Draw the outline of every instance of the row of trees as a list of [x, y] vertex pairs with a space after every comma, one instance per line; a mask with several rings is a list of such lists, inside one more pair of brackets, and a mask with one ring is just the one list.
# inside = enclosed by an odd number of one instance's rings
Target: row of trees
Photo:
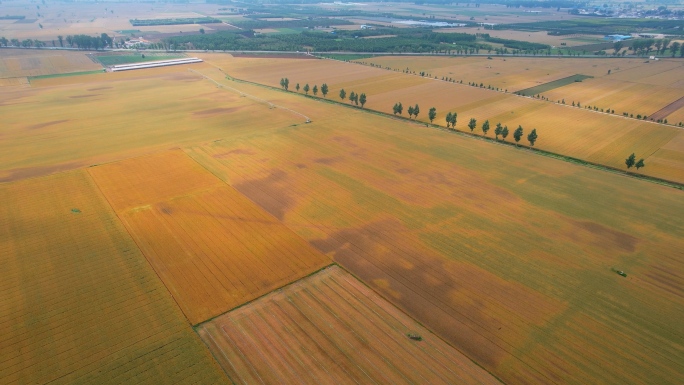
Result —
[[[58, 36], [58, 40], [60, 47], [64, 47], [65, 40], [69, 47], [74, 47], [81, 49], [100, 49], [113, 45], [113, 39], [103, 32], [100, 36], [91, 36], [82, 34], [76, 35], [67, 35], [66, 38], [61, 35]], [[4, 37], [0, 37], [0, 45], [7, 47], [11, 44], [11, 46], [29, 48], [34, 47], [38, 48], [46, 46], [45, 42], [38, 40], [26, 39], [22, 41], [15, 39], [8, 40]], [[55, 41], [53, 40], [53, 46], [55, 46]]]
[[[672, 57], [679, 55], [679, 57], [684, 57], [684, 47], [679, 42], [675, 42], [670, 45], [672, 39], [637, 39], [632, 41], [630, 49], [636, 54], [641, 55], [649, 55], [652, 51], [656, 54], [664, 55], [668, 48], [670, 49], [670, 53]], [[617, 53], [623, 46], [622, 42], [617, 42], [612, 46]]]
[[625, 163], [628, 169], [634, 166], [637, 170], [643, 167], [645, 167], [645, 163], [643, 158], [642, 158], [637, 161], [636, 162], [636, 158], [635, 153], [632, 153], [625, 161]]
[[[409, 106], [407, 110], [408, 113], [410, 118], [417, 118], [417, 117], [420, 112], [420, 108], [418, 104], [414, 105], [416, 106]], [[403, 107], [402, 103], [398, 102], [393, 107], [393, 111], [394, 115], [398, 114], [401, 115], [403, 111]], [[431, 121], [435, 118], [433, 117], [432, 116]], [[432, 109], [431, 112], [432, 114]]]
[[[496, 140], [499, 140], [499, 136], [503, 137], [504, 142], [509, 134], [509, 130], [507, 126], [503, 126], [500, 122], [496, 124], [494, 132]], [[458, 114], [455, 112], [448, 112], [445, 118], [446, 122], [446, 127], [455, 130]], [[410, 118], [416, 118], [420, 112], [419, 104], [407, 108]], [[523, 127], [520, 124], [513, 134], [516, 144], [520, 141], [524, 133]], [[535, 128], [527, 136], [530, 146], [534, 146], [538, 136]], [[401, 102], [396, 102], [393, 107], [393, 115], [401, 115], [403, 111], [403, 106]], [[428, 118], [432, 124], [437, 114], [435, 106], [429, 109]], [[490, 129], [490, 122], [487, 120], [480, 126], [485, 137]], [[468, 126], [472, 134], [477, 126], [477, 120], [474, 118], [470, 118]]]
[[[494, 133], [495, 133], [495, 138], [497, 141], [500, 135], [505, 141], [509, 133], [508, 127], [503, 125], [499, 122], [496, 126]], [[513, 134], [513, 137], [517, 145], [522, 138], [524, 134], [524, 129], [520, 124]], [[527, 136], [530, 146], [534, 146], [538, 136], [535, 128]], [[487, 120], [480, 126], [485, 137], [490, 129], [490, 124], [488, 120]], [[468, 128], [473, 132], [476, 127], [477, 123], [476, 119], [471, 118], [468, 124]]]
[[[329, 92], [329, 88], [327, 84], [323, 83], [320, 88], [316, 84], [311, 88], [307, 82], [302, 88], [298, 82], [295, 86], [297, 93], [301, 88], [307, 96], [310, 91], [314, 92], [313, 93], [316, 97], [320, 89], [320, 91], [324, 98], [326, 98]], [[361, 105], [361, 108], [363, 108], [367, 101], [367, 97], [365, 93], [359, 94], [353, 91], [348, 95], [349, 102], [356, 105], [356, 106]], [[289, 88], [289, 83], [290, 83], [288, 78], [281, 78], [280, 85], [286, 92]], [[347, 99], [347, 94], [345, 90], [341, 88], [339, 95], [343, 101]]]
[[[358, 94], [353, 91], [351, 92], [350, 92], [348, 96], [348, 100], [352, 103], [358, 106], [360, 103], [361, 105], [362, 109], [366, 102], [367, 102], [367, 98], [365, 93]], [[341, 89], [339, 95], [340, 99], [344, 101], [347, 96], [345, 89]]]

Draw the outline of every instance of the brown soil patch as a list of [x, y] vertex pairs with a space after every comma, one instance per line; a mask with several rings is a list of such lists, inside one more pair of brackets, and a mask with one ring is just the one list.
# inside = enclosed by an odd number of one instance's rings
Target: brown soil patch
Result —
[[615, 230], [594, 222], [588, 221], [579, 221], [567, 219], [572, 224], [574, 229], [567, 234], [571, 239], [579, 238], [596, 246], [608, 249], [617, 248], [627, 252], [634, 252], [639, 239], [631, 235]]
[[236, 149], [224, 153], [218, 154], [213, 155], [214, 158], [220, 159], [224, 158], [228, 158], [233, 155], [254, 155], [256, 154], [253, 150], [249, 149]]
[[241, 109], [241, 107], [227, 107], [225, 108], [216, 108], [199, 111], [194, 112], [193, 115], [198, 116], [211, 116], [229, 113], [237, 111]]
[[649, 118], [653, 120], [657, 120], [666, 118], [666, 117], [679, 109], [684, 107], [684, 97], [682, 97], [677, 100], [671, 103], [660, 110], [652, 114]]
[[61, 164], [49, 166], [35, 167], [17, 168], [4, 171], [0, 171], [0, 182], [10, 182], [35, 177], [47, 175], [68, 170], [76, 169], [85, 166], [86, 164], [82, 162], [70, 162]]
[[[290, 196], [283, 188], [286, 186], [287, 173], [284, 170], [272, 169], [267, 177], [259, 179], [252, 180], [237, 184], [234, 187], [279, 220], [283, 220], [285, 215], [293, 204], [294, 200]], [[278, 200], [273, 198], [278, 196]]]
[[50, 126], [62, 123], [69, 121], [64, 119], [62, 120], [58, 120], [47, 122], [37, 124], [29, 126], [26, 128], [31, 130], [36, 129], [44, 128]]
[[103, 86], [105, 87], [99, 87], [87, 89], [89, 91], [95, 91], [111, 89], [114, 87]]

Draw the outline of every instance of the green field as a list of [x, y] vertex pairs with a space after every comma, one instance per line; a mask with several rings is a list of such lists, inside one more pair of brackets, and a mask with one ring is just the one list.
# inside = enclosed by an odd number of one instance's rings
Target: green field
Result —
[[558, 88], [571, 84], [575, 82], [580, 82], [585, 79], [592, 78], [592, 76], [577, 74], [571, 76], [560, 79], [542, 84], [538, 86], [533, 87], [521, 90], [516, 92], [517, 94], [525, 96], [532, 96]]
[[29, 81], [33, 80], [53, 78], [67, 77], [85, 75], [104, 73], [106, 71], [104, 70], [84, 71], [65, 73], [41, 75], [27, 77]]
[[94, 56], [100, 63], [106, 66], [136, 63], [153, 61], [171, 59], [183, 58], [187, 56], [180, 53], [145, 53], [141, 54], [119, 55], [112, 55]]

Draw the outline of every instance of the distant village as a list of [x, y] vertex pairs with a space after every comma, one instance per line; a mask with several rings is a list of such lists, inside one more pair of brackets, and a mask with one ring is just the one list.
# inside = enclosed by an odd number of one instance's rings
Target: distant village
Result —
[[672, 10], [667, 8], [667, 6], [660, 6], [656, 8], [652, 8], [648, 9], [641, 5], [636, 6], [632, 4], [625, 5], [621, 4], [604, 4], [604, 6], [588, 8], [578, 8], [570, 10], [570, 14], [575, 14], [589, 16], [612, 17], [617, 18], [645, 18], [671, 20], [684, 20], [684, 10]]

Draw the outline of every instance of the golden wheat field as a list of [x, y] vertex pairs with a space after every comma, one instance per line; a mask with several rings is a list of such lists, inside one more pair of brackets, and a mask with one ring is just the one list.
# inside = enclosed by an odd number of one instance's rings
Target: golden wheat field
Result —
[[195, 325], [309, 274], [329, 264], [330, 260], [308, 245], [305, 241], [231, 187], [225, 184], [180, 151], [172, 151], [91, 168], [89, 172], [129, 230], [139, 246], [191, 323]]
[[432, 384], [501, 384], [497, 380], [462, 354], [428, 331], [339, 267], [333, 266], [260, 299], [199, 326], [198, 333], [235, 383], [326, 384], [388, 383], [397, 384], [427, 383]]
[[[232, 77], [266, 84], [277, 87], [281, 78], [288, 77], [292, 92], [296, 83], [314, 85], [328, 84], [330, 91], [326, 98], [340, 101], [339, 91], [366, 93], [368, 97], [367, 108], [391, 114], [394, 103], [401, 102], [405, 109], [418, 103], [422, 111], [417, 119], [428, 123], [427, 110], [434, 106], [437, 110], [436, 124], [444, 125], [446, 112], [458, 112], [457, 129], [465, 131], [469, 118], [475, 118], [478, 123], [475, 133], [482, 134], [481, 125], [487, 119], [493, 127], [497, 122], [507, 126], [511, 132], [520, 125], [525, 129], [524, 135], [536, 128], [539, 138], [534, 146], [541, 149], [618, 168], [624, 168], [624, 159], [632, 153], [645, 160], [648, 165], [642, 173], [679, 182], [684, 181], [684, 164], [673, 157], [667, 166], [659, 162], [650, 163], [649, 158], [665, 146], [680, 154], [684, 153], [684, 149], [676, 145], [684, 131], [677, 127], [621, 117], [621, 112], [610, 114], [572, 107], [568, 98], [565, 105], [527, 98], [486, 89], [370, 67], [329, 60], [233, 58], [227, 55], [215, 54], [200, 55]], [[678, 89], [668, 96], [653, 99], [664, 106], [678, 95]], [[426, 61], [426, 57], [403, 59], [406, 63]], [[444, 59], [433, 58], [434, 63], [443, 60], [462, 60], [462, 58]], [[541, 59], [544, 64], [555, 59]], [[402, 60], [394, 57], [386, 60]], [[624, 96], [636, 98], [635, 94]], [[569, 63], [562, 68], [571, 68]], [[382, 57], [372, 60], [380, 62]]]
[[[267, 133], [187, 149], [190, 156], [272, 214], [333, 259], [506, 383], [672, 383], [682, 369], [680, 325], [682, 315], [682, 214], [681, 191], [546, 158], [519, 150], [392, 120], [351, 109], [339, 114], [337, 107], [292, 94], [263, 90], [262, 97], [312, 111], [312, 123], [283, 130], [276, 141]], [[249, 92], [258, 92], [257, 86], [240, 85]], [[627, 272], [626, 278], [616, 274], [617, 269]]]
[[[684, 137], [678, 128], [363, 65], [326, 60], [258, 59], [203, 53], [205, 63], [150, 70], [32, 79], [30, 86], [0, 88], [0, 166], [0, 291], [0, 383], [377, 383], [636, 384], [678, 384], [684, 368], [684, 236], [684, 202], [681, 189], [598, 167], [590, 167], [530, 151], [524, 136], [519, 147], [482, 139], [481, 122], [506, 124], [511, 132], [519, 125], [540, 135], [534, 147], [621, 169], [629, 152], [647, 159], [643, 174], [684, 182]], [[326, 81], [331, 86], [327, 99], [339, 100], [340, 88], [369, 95], [364, 109], [294, 93], [296, 83], [321, 86]], [[447, 112], [458, 112], [457, 131], [427, 125], [427, 110], [435, 105], [440, 126]], [[420, 103], [420, 115], [413, 121], [388, 115], [399, 100], [405, 107]], [[619, 82], [632, 67], [608, 75], [598, 60], [591, 80]], [[543, 61], [534, 71], [555, 68], [555, 77], [573, 69]], [[642, 71], [652, 86], [668, 86], [658, 72]], [[463, 134], [470, 117], [477, 118], [476, 136]], [[516, 84], [525, 84], [525, 63], [517, 63]], [[291, 93], [276, 89], [282, 77], [289, 77]], [[424, 341], [407, 338], [418, 333]]]
[[148, 70], [43, 79], [33, 81], [31, 88], [10, 88], [0, 93], [0, 113], [3, 117], [2, 138], [0, 142], [0, 181], [8, 181], [91, 165], [165, 149], [267, 129], [274, 129], [303, 121], [302, 117], [289, 112], [271, 108], [266, 104], [254, 101], [237, 93], [221, 89], [190, 70], [202, 68], [201, 64]]
[[165, 288], [86, 172], [81, 170], [41, 178], [0, 185], [0, 265], [2, 269], [0, 308], [0, 384], [144, 383], [150, 384], [195, 383], [214, 384], [227, 382], [225, 376], [189, 326]]

